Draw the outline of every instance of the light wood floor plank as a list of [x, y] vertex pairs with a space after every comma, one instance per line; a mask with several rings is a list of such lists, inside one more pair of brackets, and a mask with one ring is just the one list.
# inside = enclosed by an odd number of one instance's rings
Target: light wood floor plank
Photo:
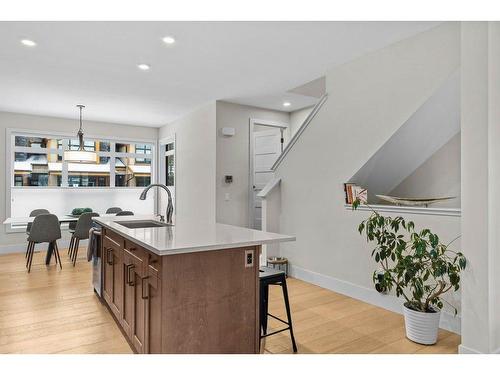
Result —
[[[31, 274], [26, 273], [24, 253], [0, 255], [0, 353], [70, 353], [74, 354], [119, 353], [133, 353], [106, 308], [94, 294], [91, 283], [91, 266], [84, 258], [86, 252], [81, 250], [79, 259], [75, 268], [70, 264], [66, 251], [62, 251], [63, 269], [61, 270], [53, 264], [47, 267], [44, 263], [45, 251], [35, 253]], [[405, 338], [403, 316], [325, 289], [289, 277], [288, 286], [295, 334], [299, 353], [456, 353], [461, 337], [440, 329], [438, 345], [430, 346], [418, 345]], [[287, 331], [264, 339], [262, 353], [292, 353], [290, 338]], [[280, 287], [271, 287], [269, 309], [276, 317], [286, 318]], [[281, 328], [282, 324], [270, 318], [269, 331]]]

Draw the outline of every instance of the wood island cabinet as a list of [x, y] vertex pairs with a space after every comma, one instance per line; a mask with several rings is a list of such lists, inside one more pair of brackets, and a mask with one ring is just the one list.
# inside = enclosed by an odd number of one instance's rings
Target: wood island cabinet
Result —
[[120, 318], [122, 311], [123, 285], [123, 273], [122, 266], [123, 250], [119, 243], [119, 239], [106, 236], [104, 236], [102, 243], [102, 253], [104, 258], [102, 262], [103, 268], [103, 296], [109, 307], [116, 318]]
[[258, 261], [260, 246], [176, 254], [160, 256], [142, 247], [107, 228], [103, 228], [102, 249], [103, 298], [135, 353], [259, 353], [259, 314]]

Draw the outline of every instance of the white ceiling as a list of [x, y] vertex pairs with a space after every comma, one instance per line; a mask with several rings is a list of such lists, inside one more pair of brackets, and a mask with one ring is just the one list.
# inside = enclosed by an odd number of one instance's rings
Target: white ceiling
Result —
[[[293, 104], [285, 110], [291, 111], [313, 104], [315, 99], [287, 91], [324, 75], [328, 68], [433, 27], [438, 22], [0, 22], [0, 110], [6, 111], [74, 118], [77, 114], [76, 103], [86, 104], [85, 119], [149, 126], [162, 126], [210, 100], [223, 100], [285, 111], [282, 104], [286, 99]], [[167, 46], [160, 39], [167, 35], [174, 35], [177, 41], [174, 46]], [[37, 42], [37, 46], [31, 48], [19, 44], [23, 37]], [[151, 64], [151, 70], [144, 72], [136, 68], [138, 63]]]

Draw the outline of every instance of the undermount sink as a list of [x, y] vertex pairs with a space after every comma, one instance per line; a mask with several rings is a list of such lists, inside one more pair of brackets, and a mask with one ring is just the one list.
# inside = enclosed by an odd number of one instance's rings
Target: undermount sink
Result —
[[151, 220], [137, 220], [133, 221], [116, 221], [115, 223], [131, 229], [148, 228], [149, 228], [171, 226], [173, 225], [157, 221]]

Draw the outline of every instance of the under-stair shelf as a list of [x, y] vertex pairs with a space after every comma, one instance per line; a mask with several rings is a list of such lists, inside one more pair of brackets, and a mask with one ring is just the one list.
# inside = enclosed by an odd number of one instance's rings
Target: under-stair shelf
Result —
[[[384, 205], [370, 204], [370, 207], [363, 205], [358, 206], [357, 211], [372, 211], [372, 209], [378, 212], [391, 213], [404, 214], [402, 213], [411, 214], [429, 215], [442, 216], [448, 216], [461, 217], [461, 208], [428, 207], [416, 207], [402, 206]], [[344, 206], [346, 210], [352, 210], [352, 204], [345, 204]]]

